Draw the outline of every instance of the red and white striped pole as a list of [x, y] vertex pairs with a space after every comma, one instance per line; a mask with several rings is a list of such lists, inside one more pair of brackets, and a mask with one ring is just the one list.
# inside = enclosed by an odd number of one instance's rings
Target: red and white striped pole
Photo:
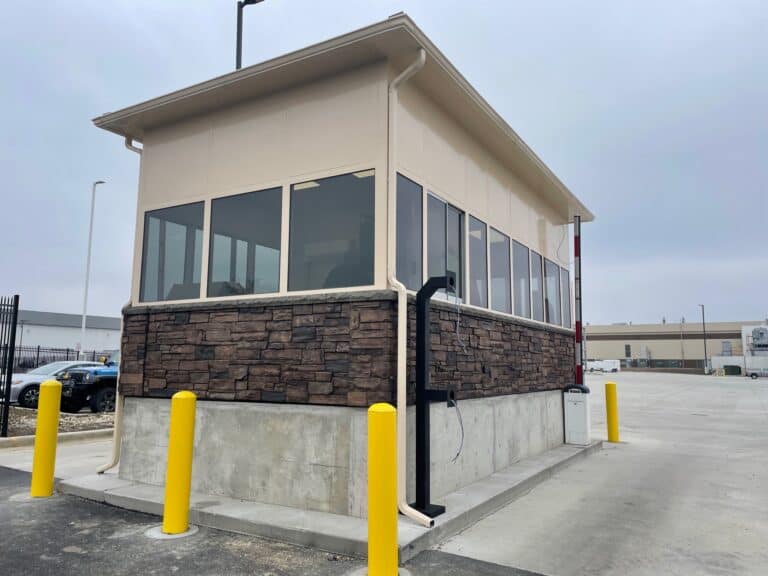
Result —
[[581, 217], [577, 215], [574, 218], [574, 281], [575, 303], [575, 363], [576, 385], [583, 385], [584, 381], [584, 361], [583, 338], [582, 313], [582, 296], [581, 273]]

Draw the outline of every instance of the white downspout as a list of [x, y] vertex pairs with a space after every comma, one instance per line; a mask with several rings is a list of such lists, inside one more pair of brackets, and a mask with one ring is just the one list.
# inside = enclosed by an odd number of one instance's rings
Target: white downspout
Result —
[[[123, 399], [120, 394], [119, 385], [119, 366], [118, 368], [118, 377], [116, 382], [115, 399], [115, 407], [113, 433], [112, 448], [111, 458], [108, 463], [103, 465], [97, 469], [97, 473], [102, 474], [118, 465], [120, 459], [121, 449], [121, 442], [123, 423]], [[120, 332], [122, 341], [123, 325], [123, 320], [121, 317], [121, 328]]]
[[396, 163], [395, 158], [397, 94], [398, 87], [420, 70], [425, 65], [426, 57], [425, 49], [419, 49], [417, 58], [390, 83], [388, 91], [388, 134], [387, 145], [388, 149], [387, 164], [388, 206], [388, 254], [387, 263], [389, 284], [397, 293], [397, 372], [396, 377], [397, 403], [397, 485], [398, 507], [401, 513], [426, 527], [434, 526], [434, 520], [409, 506], [406, 498], [407, 433], [407, 289], [396, 277], [396, 229], [395, 225], [396, 209]]
[[[115, 411], [113, 437], [111, 458], [108, 462], [97, 469], [97, 473], [102, 474], [118, 465], [121, 453], [121, 441], [123, 425], [123, 407], [124, 401], [119, 392], [119, 368], [116, 386]], [[141, 156], [143, 149], [133, 145], [133, 138], [125, 136], [125, 147]], [[121, 339], [122, 337], [123, 322], [121, 318]]]

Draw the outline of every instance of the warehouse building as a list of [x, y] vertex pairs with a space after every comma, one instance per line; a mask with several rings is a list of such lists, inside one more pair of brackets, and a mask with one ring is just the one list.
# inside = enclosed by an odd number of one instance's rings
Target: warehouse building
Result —
[[705, 326], [700, 322], [682, 322], [678, 323], [587, 325], [585, 329], [587, 356], [588, 360], [620, 360], [622, 369], [703, 372], [705, 365], [705, 328], [706, 334], [707, 369], [717, 369], [724, 364], [717, 358], [724, 357], [743, 357], [750, 354], [753, 328], [766, 323], [759, 321], [741, 322], [707, 322]]
[[[81, 330], [82, 322], [82, 316], [78, 314], [72, 314], [27, 310], [19, 310], [16, 334], [16, 348], [34, 348], [39, 347], [46, 348], [69, 349], [73, 351], [80, 350], [82, 334]], [[121, 318], [89, 315], [86, 324], [86, 341], [83, 346], [83, 350], [96, 350], [101, 351], [118, 349], [120, 345]]]
[[141, 158], [131, 303], [125, 308], [120, 390], [124, 403], [121, 478], [162, 485], [165, 471], [168, 399], [175, 391], [192, 389], [199, 397], [193, 490], [278, 505], [365, 517], [366, 406], [381, 400], [398, 404], [399, 501], [413, 498], [413, 408], [414, 373], [415, 293], [429, 277], [456, 273], [456, 295], [436, 294], [431, 316], [432, 386], [455, 389], [466, 433], [462, 452], [455, 458], [461, 423], [445, 404], [432, 404], [432, 426], [442, 431], [433, 438], [432, 493], [436, 499], [532, 455], [563, 444], [562, 388], [574, 381], [573, 289], [569, 267], [568, 226], [577, 216], [587, 223], [593, 215], [537, 157], [405, 14], [302, 50], [97, 118], [95, 125], [120, 135]]

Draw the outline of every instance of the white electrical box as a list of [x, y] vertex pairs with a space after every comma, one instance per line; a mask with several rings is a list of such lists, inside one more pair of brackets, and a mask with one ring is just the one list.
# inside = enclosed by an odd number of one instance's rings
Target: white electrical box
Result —
[[580, 445], [584, 446], [589, 445], [591, 440], [590, 433], [590, 415], [589, 398], [590, 394], [577, 388], [566, 389], [563, 394], [565, 425], [565, 442], [568, 444]]

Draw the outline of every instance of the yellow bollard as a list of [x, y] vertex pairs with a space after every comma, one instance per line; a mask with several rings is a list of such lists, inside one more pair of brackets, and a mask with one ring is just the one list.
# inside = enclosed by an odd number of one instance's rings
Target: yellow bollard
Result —
[[396, 576], [398, 572], [397, 518], [396, 437], [396, 410], [388, 403], [378, 403], [371, 406], [368, 411], [368, 576]]
[[189, 528], [189, 507], [190, 497], [195, 417], [196, 395], [188, 391], [181, 391], [173, 395], [171, 405], [168, 456], [166, 475], [162, 532], [166, 534], [180, 534], [186, 532]]
[[619, 424], [617, 398], [616, 384], [612, 382], [605, 383], [605, 395], [608, 433], [608, 441], [614, 443], [619, 443]]
[[34, 448], [30, 496], [34, 498], [52, 497], [54, 486], [54, 475], [61, 393], [62, 386], [60, 382], [53, 380], [49, 380], [42, 383], [39, 388], [38, 408]]

